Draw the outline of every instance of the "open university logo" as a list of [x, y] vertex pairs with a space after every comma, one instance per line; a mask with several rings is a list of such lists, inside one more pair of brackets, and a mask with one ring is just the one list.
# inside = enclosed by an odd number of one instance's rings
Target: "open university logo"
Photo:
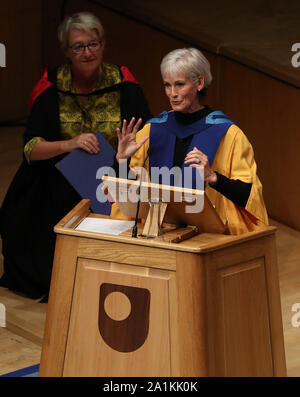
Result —
[[[143, 288], [107, 283], [103, 283], [100, 287], [99, 314], [98, 321], [99, 330], [102, 337], [106, 344], [116, 351], [126, 353], [132, 352], [136, 350], [144, 344], [147, 338], [149, 329], [150, 295], [150, 291]], [[124, 312], [124, 305], [119, 301], [123, 299], [128, 300], [128, 308]], [[114, 294], [118, 296], [114, 302]], [[110, 297], [112, 304], [109, 303]], [[122, 306], [123, 310], [118, 309]], [[109, 311], [112, 307], [113, 311]]]

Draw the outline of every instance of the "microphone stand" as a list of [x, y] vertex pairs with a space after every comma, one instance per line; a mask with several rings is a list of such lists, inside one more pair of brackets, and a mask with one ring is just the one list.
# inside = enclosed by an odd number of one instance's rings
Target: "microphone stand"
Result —
[[137, 205], [137, 209], [136, 213], [135, 222], [132, 232], [132, 236], [133, 238], [137, 238], [137, 228], [138, 218], [140, 206], [141, 187], [142, 181], [142, 175], [144, 168], [146, 162], [150, 155], [151, 149], [150, 145], [147, 151], [147, 154], [143, 163], [141, 171], [139, 189], [139, 196]]

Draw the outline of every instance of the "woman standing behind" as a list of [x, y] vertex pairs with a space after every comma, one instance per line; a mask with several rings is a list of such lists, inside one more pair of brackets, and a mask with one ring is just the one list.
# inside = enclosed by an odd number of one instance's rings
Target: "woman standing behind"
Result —
[[[221, 111], [213, 111], [210, 107], [203, 104], [207, 89], [212, 79], [209, 63], [200, 51], [194, 48], [174, 50], [165, 56], [161, 64], [161, 72], [166, 93], [173, 111], [161, 113], [158, 117], [151, 120], [139, 131], [141, 121], [135, 124], [133, 120], [128, 124], [124, 122], [121, 130], [118, 130], [119, 143], [116, 157], [117, 161], [131, 158], [130, 164], [131, 168], [142, 166], [146, 157], [150, 145], [151, 149], [149, 159], [146, 163], [151, 179], [151, 169], [164, 167], [171, 169], [175, 166], [180, 167], [184, 175], [184, 167], [204, 168], [205, 191], [222, 219], [227, 221], [229, 232], [234, 235], [262, 228], [269, 223], [262, 195], [262, 186], [256, 173], [256, 165], [252, 147], [244, 133]], [[119, 210], [114, 203], [113, 208], [113, 216], [120, 216]]]
[[66, 18], [59, 27], [58, 35], [61, 46], [68, 62], [49, 72], [45, 71], [43, 76], [33, 90], [30, 99], [32, 109], [24, 136], [24, 160], [11, 184], [0, 211], [0, 231], [2, 239], [4, 262], [4, 274], [0, 281], [0, 285], [24, 294], [31, 298], [48, 297], [55, 242], [54, 225], [71, 209], [76, 205], [80, 198], [73, 188], [57, 170], [55, 164], [66, 154], [77, 148], [92, 154], [100, 150], [95, 134], [99, 130], [116, 150], [117, 138], [116, 129], [121, 126], [121, 120], [129, 120], [133, 117], [141, 118], [144, 122], [151, 117], [146, 100], [136, 80], [125, 65], [121, 67], [103, 62], [103, 54], [105, 46], [104, 31], [100, 21], [92, 13], [82, 12]]

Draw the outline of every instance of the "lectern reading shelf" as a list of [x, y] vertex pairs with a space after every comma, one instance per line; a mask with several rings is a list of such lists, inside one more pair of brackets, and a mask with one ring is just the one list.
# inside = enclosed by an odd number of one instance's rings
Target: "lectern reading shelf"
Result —
[[[115, 202], [125, 216], [135, 218], [137, 209], [137, 201], [140, 195], [139, 218], [146, 221], [141, 235], [145, 237], [155, 237], [167, 231], [178, 229], [178, 236], [176, 241], [182, 240], [186, 235], [190, 236], [200, 232], [223, 233], [226, 231], [226, 224], [219, 216], [203, 190], [199, 190], [166, 185], [162, 185], [125, 179], [103, 176], [103, 189], [107, 195], [110, 202]], [[163, 228], [163, 223], [167, 224]]]

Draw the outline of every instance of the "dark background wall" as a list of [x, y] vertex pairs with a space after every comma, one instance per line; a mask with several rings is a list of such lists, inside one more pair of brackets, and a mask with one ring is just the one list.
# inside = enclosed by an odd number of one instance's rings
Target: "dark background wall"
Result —
[[41, 17], [42, 13], [41, 1], [37, 0], [7, 0], [1, 1], [0, 8], [0, 43], [4, 44], [6, 48], [6, 68], [0, 68], [0, 121], [24, 117], [28, 111], [26, 104], [28, 94], [41, 71], [42, 23]]

